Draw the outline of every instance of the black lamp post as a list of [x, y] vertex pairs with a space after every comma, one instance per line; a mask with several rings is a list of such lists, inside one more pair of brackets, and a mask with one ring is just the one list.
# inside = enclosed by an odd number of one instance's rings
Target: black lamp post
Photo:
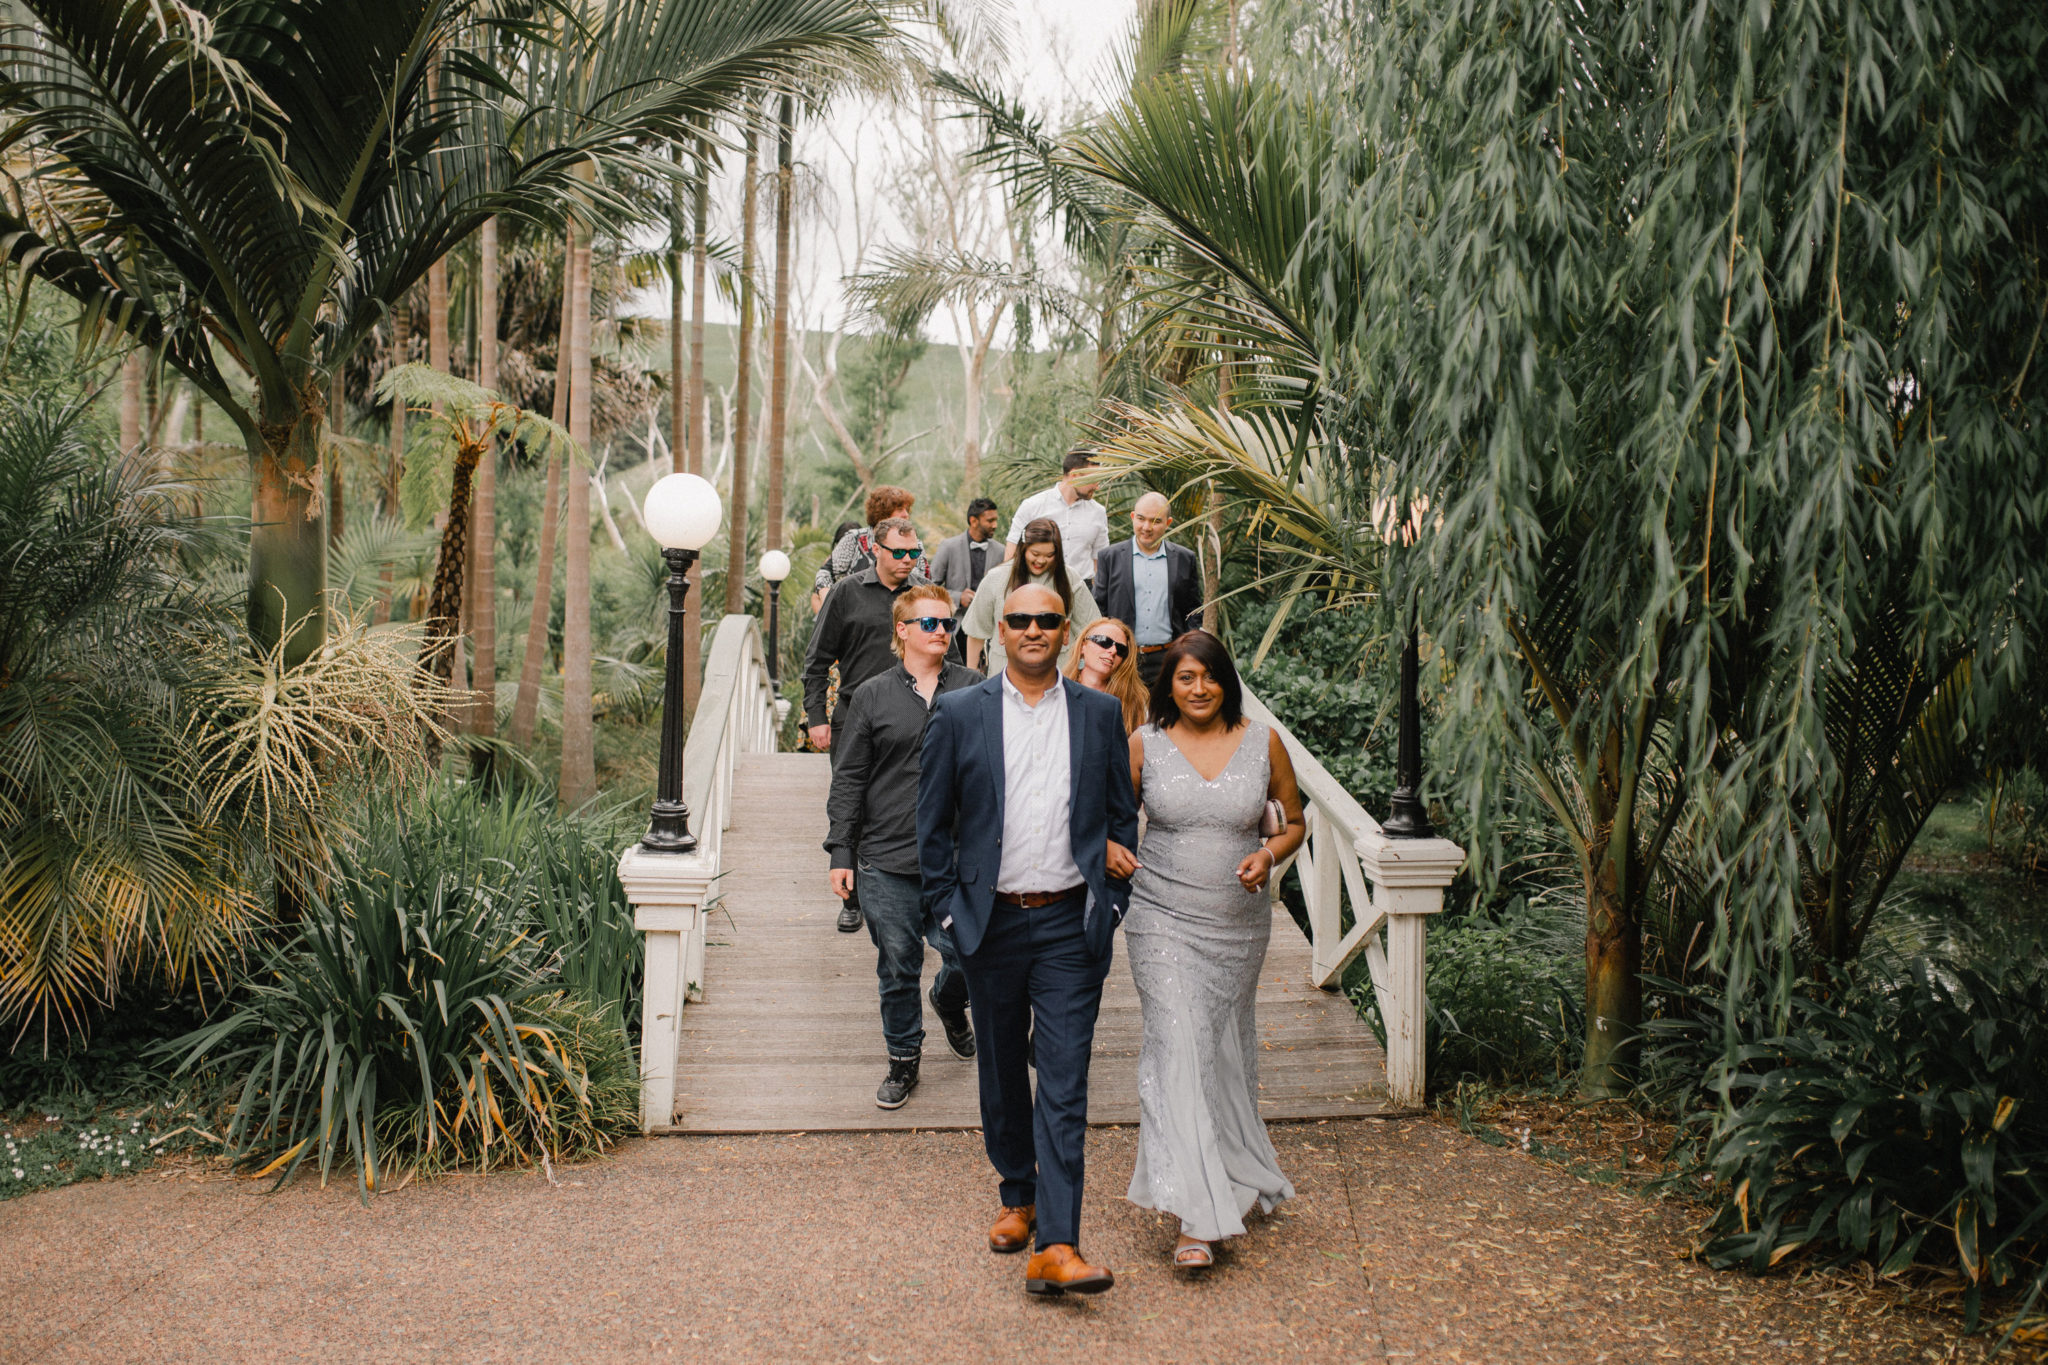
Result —
[[764, 581], [767, 613], [767, 666], [771, 686], [779, 693], [779, 643], [778, 639], [780, 586], [791, 572], [791, 562], [788, 555], [780, 550], [770, 549], [763, 554], [759, 562], [759, 571]]
[[644, 502], [644, 522], [659, 544], [669, 567], [670, 612], [656, 797], [648, 830], [640, 846], [651, 852], [689, 853], [697, 848], [697, 840], [688, 827], [688, 813], [682, 794], [684, 731], [682, 672], [686, 637], [685, 602], [689, 586], [687, 574], [703, 545], [715, 536], [722, 520], [722, 502], [713, 486], [696, 474], [667, 474], [652, 486]]
[[1436, 834], [1421, 796], [1422, 772], [1419, 694], [1419, 628], [1413, 612], [1402, 655], [1397, 716], [1397, 743], [1396, 788], [1391, 798], [1389, 815], [1382, 825], [1383, 833], [1392, 838], [1432, 838]]

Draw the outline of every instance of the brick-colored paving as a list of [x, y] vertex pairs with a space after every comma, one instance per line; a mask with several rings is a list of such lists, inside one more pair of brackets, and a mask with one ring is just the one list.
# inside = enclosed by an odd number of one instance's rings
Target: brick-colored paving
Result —
[[1430, 1120], [1342, 1120], [1274, 1126], [1276, 1144], [1301, 1198], [1251, 1232], [1205, 1280], [1183, 1279], [1165, 1265], [1172, 1224], [1122, 1201], [1135, 1147], [1130, 1128], [1092, 1130], [1084, 1250], [1117, 1270], [1119, 1287], [1099, 1299], [1033, 1300], [1022, 1293], [1023, 1258], [991, 1256], [981, 1238], [995, 1199], [977, 1134], [956, 1132], [672, 1138], [632, 1142], [612, 1161], [554, 1173], [455, 1177], [415, 1184], [361, 1208], [350, 1191], [303, 1182], [272, 1196], [262, 1184], [192, 1169], [75, 1187], [0, 1204], [0, 1358], [10, 1362], [89, 1360], [633, 1360], [919, 1362], [1045, 1358], [1104, 1365], [1256, 1359], [1584, 1362], [1689, 1361], [1899, 1361], [1976, 1359], [1978, 1346], [1955, 1353], [1950, 1322], [1893, 1310], [1877, 1298], [1711, 1271], [1685, 1258], [1686, 1210], [1588, 1184], [1512, 1150], [1493, 1149]]

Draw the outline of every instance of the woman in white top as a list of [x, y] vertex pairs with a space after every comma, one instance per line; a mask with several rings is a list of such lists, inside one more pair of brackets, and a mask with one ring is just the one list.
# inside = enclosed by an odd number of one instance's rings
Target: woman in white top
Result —
[[987, 571], [960, 627], [967, 639], [967, 662], [992, 677], [1004, 669], [1003, 655], [995, 629], [1004, 599], [1017, 588], [1029, 583], [1050, 587], [1064, 602], [1070, 628], [1068, 643], [1059, 660], [1062, 669], [1081, 634], [1102, 615], [1087, 585], [1071, 581], [1063, 556], [1059, 528], [1051, 519], [1038, 518], [1027, 525], [1016, 557]]

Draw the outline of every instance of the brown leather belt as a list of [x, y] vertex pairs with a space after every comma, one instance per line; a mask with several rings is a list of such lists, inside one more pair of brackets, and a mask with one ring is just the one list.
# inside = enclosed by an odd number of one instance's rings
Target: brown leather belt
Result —
[[1080, 895], [1085, 889], [1085, 884], [1079, 884], [1064, 890], [1039, 892], [997, 891], [993, 894], [995, 900], [1003, 903], [1026, 908], [1038, 908]]
[[1147, 655], [1162, 652], [1170, 647], [1170, 642], [1158, 644], [1137, 646], [1140, 655]]

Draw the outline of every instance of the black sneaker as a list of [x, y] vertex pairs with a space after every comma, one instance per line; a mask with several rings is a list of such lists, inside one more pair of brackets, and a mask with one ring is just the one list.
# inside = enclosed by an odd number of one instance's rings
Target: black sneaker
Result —
[[863, 915], [857, 902], [850, 899], [843, 902], [837, 921], [838, 931], [842, 933], [855, 933], [863, 927]]
[[876, 1104], [879, 1109], [892, 1110], [902, 1107], [919, 1082], [919, 1058], [891, 1058], [887, 1076], [876, 1092]]
[[941, 1004], [936, 995], [936, 981], [927, 996], [942, 1024], [948, 1045], [958, 1058], [971, 1059], [976, 1055], [976, 1044], [967, 1009], [949, 1010]]

